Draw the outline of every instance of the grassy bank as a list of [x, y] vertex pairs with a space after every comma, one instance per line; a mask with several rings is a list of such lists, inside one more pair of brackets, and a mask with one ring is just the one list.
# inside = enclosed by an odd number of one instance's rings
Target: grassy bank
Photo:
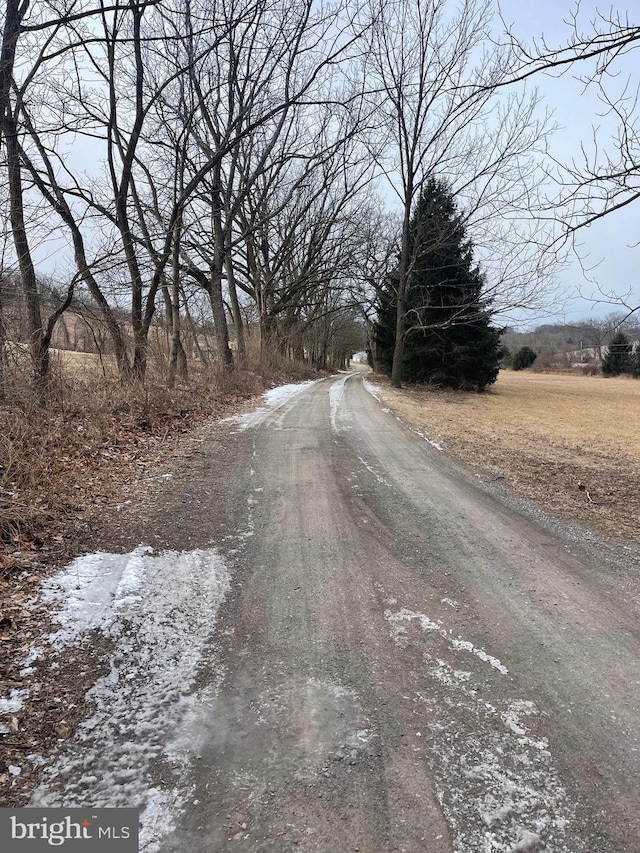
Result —
[[536, 501], [554, 513], [640, 542], [640, 381], [629, 379], [503, 371], [490, 391], [483, 394], [463, 394], [433, 389], [408, 387], [398, 392], [380, 380], [382, 399], [403, 419], [424, 431], [426, 435], [442, 444], [450, 455], [503, 481], [518, 494]]
[[0, 404], [0, 579], [5, 580], [22, 571], [36, 571], [40, 565], [62, 561], [78, 551], [92, 518], [111, 511], [122, 500], [128, 483], [141, 479], [149, 468], [170, 452], [193, 427], [207, 419], [225, 416], [237, 410], [248, 399], [279, 383], [307, 378], [310, 371], [290, 365], [277, 366], [255, 363], [230, 375], [196, 364], [190, 365], [189, 378], [167, 389], [163, 374], [151, 365], [144, 385], [123, 386], [116, 380], [114, 367], [87, 353], [63, 353], [55, 354], [54, 377], [45, 406], [28, 389], [28, 364], [13, 364], [5, 385], [5, 398]]

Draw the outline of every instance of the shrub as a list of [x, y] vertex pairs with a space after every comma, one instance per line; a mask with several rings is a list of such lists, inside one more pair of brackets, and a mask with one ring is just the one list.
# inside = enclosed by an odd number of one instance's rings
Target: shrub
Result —
[[499, 353], [500, 359], [500, 366], [506, 368], [511, 368], [513, 365], [513, 355], [507, 346], [503, 345]]
[[528, 368], [534, 363], [537, 358], [537, 353], [527, 346], [523, 346], [517, 351], [513, 357], [513, 370], [519, 370]]
[[632, 345], [627, 335], [619, 331], [611, 340], [607, 353], [603, 359], [602, 364], [602, 371], [605, 376], [618, 376], [625, 373], [629, 374], [633, 372], [633, 356]]

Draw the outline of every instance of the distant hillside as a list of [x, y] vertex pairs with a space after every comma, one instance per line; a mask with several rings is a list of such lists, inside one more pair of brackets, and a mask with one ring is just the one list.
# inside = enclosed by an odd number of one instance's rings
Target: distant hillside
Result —
[[508, 328], [503, 337], [503, 343], [512, 354], [524, 346], [528, 346], [539, 355], [535, 365], [539, 369], [561, 369], [578, 365], [598, 364], [606, 353], [610, 339], [618, 332], [623, 331], [634, 343], [640, 341], [640, 319], [633, 315], [616, 314], [598, 319], [589, 319], [573, 324], [543, 324], [530, 331], [520, 331]]

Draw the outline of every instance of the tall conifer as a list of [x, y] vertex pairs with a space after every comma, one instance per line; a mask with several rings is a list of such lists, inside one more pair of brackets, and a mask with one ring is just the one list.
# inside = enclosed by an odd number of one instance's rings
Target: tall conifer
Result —
[[[411, 263], [407, 289], [406, 340], [402, 373], [408, 380], [427, 381], [445, 387], [481, 390], [496, 380], [499, 368], [501, 330], [491, 326], [490, 303], [483, 296], [483, 277], [473, 258], [473, 244], [466, 236], [464, 223], [457, 211], [453, 194], [446, 182], [432, 178], [425, 185], [417, 201], [411, 220]], [[390, 370], [395, 338], [394, 284], [392, 276], [382, 289], [379, 305], [376, 337], [380, 362], [384, 369]]]

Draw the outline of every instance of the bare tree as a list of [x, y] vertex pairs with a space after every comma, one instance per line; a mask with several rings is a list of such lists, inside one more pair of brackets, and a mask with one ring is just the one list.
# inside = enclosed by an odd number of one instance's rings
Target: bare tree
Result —
[[47, 382], [50, 370], [48, 348], [45, 344], [45, 333], [37, 284], [36, 274], [29, 243], [23, 204], [24, 195], [22, 179], [16, 109], [11, 100], [11, 89], [18, 41], [20, 34], [22, 19], [28, 6], [15, 0], [8, 0], [6, 10], [0, 59], [0, 111], [2, 139], [5, 143], [11, 227], [29, 319], [30, 335], [30, 348], [35, 380], [41, 386]]
[[[223, 285], [225, 281], [233, 320], [239, 358], [243, 357], [244, 341], [239, 289], [256, 300], [263, 320], [265, 303], [258, 276], [251, 279], [248, 264], [255, 270], [255, 234], [265, 229], [267, 220], [292, 199], [305, 182], [305, 175], [336, 155], [337, 150], [357, 132], [352, 122], [347, 128], [342, 117], [354, 115], [347, 107], [356, 95], [337, 91], [336, 66], [349, 63], [350, 54], [360, 35], [348, 15], [349, 3], [323, 8], [309, 2], [298, 4], [294, 12], [289, 5], [259, 3], [233, 28], [229, 27], [229, 36], [207, 66], [194, 68], [191, 82], [198, 99], [198, 119], [193, 135], [201, 156], [216, 159], [216, 165], [208, 175], [198, 199], [200, 210], [208, 209], [207, 217], [195, 217], [208, 223], [209, 239], [192, 239], [192, 258], [198, 257], [208, 265], [206, 283], [219, 336], [220, 358], [230, 366], [232, 359], [227, 340], [223, 303]], [[284, 194], [280, 181], [278, 202], [266, 199], [291, 163], [304, 163]], [[240, 269], [237, 259], [248, 241], [251, 245], [247, 250], [248, 262]], [[230, 2], [227, 14], [232, 14], [236, 4]], [[331, 133], [326, 129], [330, 120], [334, 126]], [[311, 136], [310, 123], [316, 132]]]
[[[72, 302], [76, 280], [74, 276], [64, 299], [44, 324], [38, 292], [36, 273], [31, 251], [24, 209], [23, 170], [25, 166], [39, 188], [43, 187], [42, 174], [36, 175], [31, 162], [25, 162], [25, 151], [21, 140], [24, 134], [25, 93], [38, 74], [46, 76], [51, 61], [59, 66], [74, 48], [83, 43], [77, 40], [76, 26], [92, 23], [110, 13], [117, 14], [119, 6], [99, 1], [95, 4], [84, 5], [74, 0], [70, 3], [48, 3], [45, 8], [31, 7], [29, 0], [19, 3], [15, 0], [9, 0], [6, 10], [0, 59], [0, 108], [3, 138], [6, 150], [6, 169], [9, 187], [11, 228], [29, 317], [31, 355], [36, 382], [42, 389], [49, 378], [49, 348], [55, 324]], [[63, 218], [69, 213], [55, 196], [55, 191], [48, 199]], [[39, 153], [46, 152], [44, 169], [51, 173], [49, 153], [38, 137]], [[83, 276], [84, 258], [80, 257], [75, 233], [74, 242], [79, 273]], [[21, 82], [14, 80], [16, 58], [20, 58]], [[148, 0], [137, 7], [140, 11], [158, 0]], [[92, 31], [85, 43], [96, 42]], [[26, 133], [33, 133], [33, 124]]]
[[[430, 177], [446, 178], [454, 189], [478, 242], [495, 242], [496, 222], [507, 219], [508, 211], [519, 211], [519, 217], [511, 216], [511, 231], [516, 222], [525, 223], [527, 202], [534, 183], [535, 164], [532, 157], [545, 135], [545, 119], [536, 118], [534, 98], [511, 97], [506, 102], [496, 95], [496, 86], [502, 81], [510, 63], [506, 50], [487, 50], [491, 18], [491, 4], [482, 0], [467, 0], [457, 6], [444, 0], [371, 0], [370, 11], [374, 25], [365, 67], [387, 136], [378, 159], [382, 171], [397, 198], [402, 218], [399, 258], [395, 273], [397, 316], [392, 376], [392, 385], [401, 386], [402, 363], [407, 327], [407, 294], [412, 264], [411, 210], [420, 191]], [[528, 301], [522, 290], [523, 277], [516, 283], [503, 267], [498, 279], [492, 285], [496, 293], [511, 287], [511, 296], [503, 304]], [[527, 259], [528, 273], [532, 273], [533, 251]], [[542, 280], [536, 272], [537, 285]]]
[[[520, 37], [512, 23], [502, 17], [508, 45], [514, 56], [513, 70], [500, 84], [508, 85], [542, 74], [554, 77], [569, 73], [575, 76], [585, 89], [595, 91], [600, 105], [590, 140], [583, 140], [574, 157], [567, 162], [557, 162], [553, 176], [559, 191], [544, 207], [545, 212], [556, 218], [563, 226], [562, 239], [575, 247], [576, 232], [617, 211], [627, 208], [640, 198], [640, 88], [635, 65], [640, 55], [640, 23], [637, 12], [629, 8], [617, 10], [612, 6], [606, 11], [588, 10], [577, 1], [566, 19], [567, 37], [561, 44], [551, 44], [543, 37], [531, 40]], [[640, 306], [617, 295], [603, 292], [598, 302], [619, 304], [630, 313], [639, 310]]]
[[[11, 157], [19, 164], [18, 170], [25, 169], [45, 200], [70, 230], [78, 273], [99, 305], [112, 337], [121, 375], [128, 375], [130, 371], [123, 334], [107, 300], [95, 277], [94, 264], [88, 260], [83, 232], [80, 225], [85, 213], [74, 210], [73, 199], [81, 195], [79, 184], [72, 179], [59, 150], [61, 142], [81, 130], [95, 136], [96, 116], [90, 98], [84, 98], [83, 67], [78, 55], [92, 58], [94, 72], [97, 66], [93, 52], [105, 49], [108, 56], [113, 56], [113, 41], [96, 33], [100, 21], [105, 32], [130, 12], [133, 16], [133, 42], [140, 41], [139, 27], [144, 10], [153, 5], [154, 1], [121, 7], [100, 1], [88, 7], [64, 4], [58, 12], [54, 4], [28, 21], [21, 21], [15, 40], [14, 49], [22, 35], [22, 54], [28, 57], [29, 63], [22, 63], [20, 80], [12, 80], [13, 67], [7, 75], [8, 94], [6, 102], [13, 111], [15, 149]], [[126, 257], [132, 267], [127, 234], [127, 223], [121, 212], [130, 190], [130, 162], [132, 155], [129, 149], [123, 158], [123, 176], [118, 186], [115, 220], [120, 223]], [[53, 326], [74, 295], [70, 290], [66, 303], [50, 317], [46, 328], [37, 338], [40, 348], [49, 343]], [[29, 282], [35, 271], [28, 252], [17, 250], [19, 261], [25, 268], [24, 278]], [[112, 110], [109, 116], [113, 133], [104, 135], [112, 158], [117, 127]], [[13, 236], [24, 247], [26, 233], [12, 217]], [[74, 102], [69, 97], [69, 80], [75, 81], [76, 91], [82, 110], [74, 109]], [[20, 9], [24, 15], [29, 7], [26, 2]], [[138, 134], [134, 123], [133, 135]]]
[[380, 299], [386, 283], [397, 266], [400, 242], [401, 221], [397, 215], [387, 213], [384, 209], [381, 200], [374, 197], [369, 206], [364, 208], [357, 230], [353, 250], [353, 265], [349, 285], [349, 291], [361, 317], [374, 372], [381, 372], [374, 329], [374, 324]]
[[[35, 74], [29, 74], [19, 90], [21, 117], [31, 143], [19, 152], [37, 187], [72, 232], [78, 267], [109, 323], [109, 304], [83, 248], [82, 222], [100, 220], [114, 259], [109, 268], [126, 274], [131, 303], [130, 316], [134, 345], [131, 363], [126, 352], [122, 332], [113, 324], [114, 343], [122, 375], [144, 376], [148, 335], [159, 290], [167, 301], [166, 272], [173, 257], [173, 307], [170, 311], [175, 345], [178, 349], [179, 321], [176, 255], [196, 244], [207, 265], [204, 272], [196, 263], [188, 267], [209, 294], [221, 363], [232, 367], [222, 286], [225, 280], [241, 349], [241, 317], [232, 251], [239, 206], [259, 176], [291, 115], [308, 104], [332, 97], [331, 81], [338, 63], [347, 57], [358, 37], [348, 13], [348, 2], [322, 8], [311, 2], [296, 5], [262, 0], [218, 0], [194, 11], [196, 4], [178, 1], [155, 8], [136, 1], [121, 7], [102, 7], [97, 24], [67, 27], [62, 46], [39, 55], [40, 103], [53, 99], [57, 108], [46, 111], [47, 124], [31, 113], [24, 90], [35, 85]], [[56, 143], [70, 132], [101, 141], [104, 150], [105, 176], [89, 178], [66, 165]], [[263, 143], [260, 157], [241, 175], [237, 168], [239, 146], [257, 135]], [[171, 193], [161, 182], [181, 173], [180, 193]], [[43, 67], [57, 61], [58, 74], [53, 89]], [[208, 210], [208, 231], [194, 239], [204, 209]]]
[[259, 181], [239, 212], [247, 288], [246, 292], [255, 300], [258, 311], [263, 349], [291, 350], [301, 357], [305, 335], [312, 325], [352, 301], [347, 284], [351, 279], [357, 228], [366, 188], [371, 178], [371, 165], [355, 135], [345, 134], [340, 127], [332, 140], [322, 138], [327, 127], [320, 134], [315, 121], [308, 129], [317, 141], [323, 139], [315, 156], [307, 155], [301, 162], [287, 161], [278, 164]]

